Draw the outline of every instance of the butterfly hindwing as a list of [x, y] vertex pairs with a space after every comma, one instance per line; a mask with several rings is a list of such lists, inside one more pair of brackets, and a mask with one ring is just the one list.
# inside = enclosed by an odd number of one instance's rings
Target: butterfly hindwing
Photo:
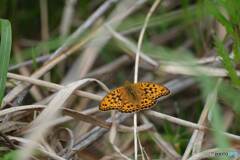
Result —
[[141, 104], [139, 108], [139, 110], [149, 109], [149, 108], [153, 107], [156, 102], [156, 100], [150, 99], [146, 97], [142, 97], [141, 100]]
[[136, 104], [129, 102], [124, 102], [122, 106], [120, 107], [122, 108], [117, 109], [121, 112], [128, 113], [134, 112], [137, 107], [138, 107], [137, 104]]

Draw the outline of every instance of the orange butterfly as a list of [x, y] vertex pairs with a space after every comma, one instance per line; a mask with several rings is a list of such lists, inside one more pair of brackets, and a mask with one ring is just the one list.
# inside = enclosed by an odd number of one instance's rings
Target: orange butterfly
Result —
[[111, 91], [104, 97], [100, 103], [99, 108], [99, 110], [103, 111], [112, 110], [117, 110], [121, 112], [129, 113], [151, 108], [157, 101], [157, 99], [161, 97], [161, 96], [165, 96], [169, 94], [170, 93], [169, 89], [159, 84], [151, 82], [147, 82], [131, 83], [128, 82], [123, 86], [117, 88]]

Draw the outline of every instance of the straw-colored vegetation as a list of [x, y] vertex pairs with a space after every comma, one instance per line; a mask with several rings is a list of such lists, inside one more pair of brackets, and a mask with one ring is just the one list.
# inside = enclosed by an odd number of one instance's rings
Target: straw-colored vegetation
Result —
[[[122, 159], [137, 160], [149, 160], [153, 159], [170, 160], [237, 159], [240, 154], [240, 128], [239, 124], [240, 98], [240, 0], [201, 0], [197, 1], [183, 0], [120, 0], [90, 1], [72, 0], [58, 1], [42, 0], [36, 1], [0, 0], [0, 100], [1, 104], [0, 113], [0, 160], [23, 160], [27, 159], [42, 160], [48, 159], [63, 160], [118, 160]], [[122, 85], [126, 81], [134, 82], [145, 81], [160, 83], [169, 88], [171, 94], [165, 97], [161, 97], [153, 108], [135, 113], [121, 113], [117, 111], [99, 111], [98, 106], [103, 97], [112, 89]]]

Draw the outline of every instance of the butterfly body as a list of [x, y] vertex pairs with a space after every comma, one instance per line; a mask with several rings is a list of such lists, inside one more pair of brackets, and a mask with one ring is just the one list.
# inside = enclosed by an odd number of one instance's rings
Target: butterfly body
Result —
[[129, 113], [151, 108], [157, 101], [159, 97], [168, 95], [170, 92], [167, 88], [159, 84], [151, 82], [141, 82], [137, 83], [128, 83], [123, 86], [114, 89], [107, 94], [100, 103], [99, 108], [102, 111], [113, 110], [117, 110], [121, 112]]
[[124, 89], [126, 94], [125, 101], [130, 101], [136, 103], [138, 103], [140, 100], [140, 96], [139, 92], [141, 92], [134, 86], [136, 85], [132, 85], [128, 86], [123, 86], [123, 91]]

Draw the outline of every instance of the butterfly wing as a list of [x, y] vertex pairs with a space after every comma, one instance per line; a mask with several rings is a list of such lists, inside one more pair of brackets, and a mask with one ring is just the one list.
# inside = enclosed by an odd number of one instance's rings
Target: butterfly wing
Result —
[[139, 110], [140, 106], [138, 103], [134, 103], [127, 101], [129, 102], [123, 102], [122, 106], [117, 110], [124, 113], [129, 113], [134, 112]]
[[140, 82], [136, 84], [140, 90], [142, 90], [144, 94], [146, 97], [147, 98], [151, 99], [155, 99], [155, 100], [161, 97], [161, 96], [165, 96], [169, 94], [170, 93], [169, 89], [162, 85], [156, 83], [150, 82]]
[[128, 113], [133, 112], [139, 107], [138, 104], [133, 104], [135, 103], [130, 102], [127, 92], [127, 90], [123, 87], [119, 87], [109, 92], [103, 99], [100, 103], [99, 108], [102, 111], [113, 110], [117, 110], [121, 112]]
[[141, 100], [139, 110], [148, 109], [152, 107], [157, 101], [157, 99], [163, 96], [165, 96], [169, 94], [170, 93], [169, 89], [165, 87], [162, 85], [156, 83], [150, 82], [140, 82], [136, 84], [138, 86], [136, 87], [140, 89], [139, 93], [140, 91], [141, 95]]
[[123, 87], [119, 87], [111, 91], [104, 97], [100, 103], [99, 108], [99, 110], [104, 111], [117, 109], [121, 108], [122, 104], [122, 96], [121, 96], [124, 89]]
[[167, 88], [159, 84], [158, 84], [151, 82], [141, 82], [134, 84], [131, 88], [135, 93], [137, 95], [134, 95], [140, 99], [133, 101], [131, 97], [129, 97], [129, 91], [124, 87], [119, 87], [109, 92], [103, 99], [100, 103], [99, 108], [101, 111], [114, 110], [119, 110], [120, 112], [129, 113], [151, 108], [156, 102], [159, 97], [168, 95], [170, 92]]

